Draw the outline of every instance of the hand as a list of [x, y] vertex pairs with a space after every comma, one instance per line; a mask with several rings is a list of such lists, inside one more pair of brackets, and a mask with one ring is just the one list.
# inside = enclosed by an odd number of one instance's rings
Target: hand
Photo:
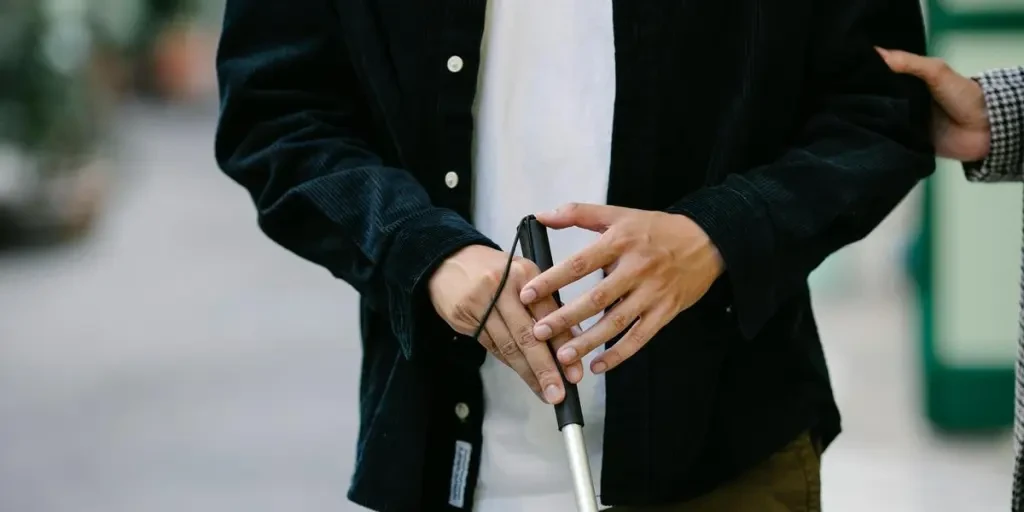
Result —
[[625, 337], [590, 363], [593, 373], [601, 373], [615, 367], [638, 351], [663, 327], [677, 315], [697, 302], [724, 271], [724, 264], [718, 251], [703, 230], [686, 216], [601, 205], [571, 204], [552, 212], [536, 215], [542, 223], [553, 229], [576, 227], [603, 233], [597, 242], [526, 283], [520, 297], [524, 303], [530, 304], [599, 269], [605, 269], [606, 277], [590, 291], [562, 308], [539, 319], [534, 328], [535, 337], [545, 341], [568, 331], [571, 327], [615, 304], [602, 319], [558, 350], [558, 359], [563, 364], [577, 364], [583, 356], [629, 328]]
[[[539, 269], [530, 261], [517, 257], [511, 266], [506, 284], [478, 340], [491, 354], [516, 371], [535, 393], [548, 403], [555, 404], [562, 401], [564, 393], [561, 377], [547, 343], [537, 340], [533, 333], [534, 318], [551, 313], [558, 308], [550, 292], [528, 310], [519, 299], [519, 292], [527, 280], [539, 274]], [[509, 254], [484, 246], [475, 245], [464, 248], [444, 261], [431, 277], [429, 284], [430, 298], [438, 314], [456, 331], [465, 335], [472, 335], [476, 330], [501, 281]], [[571, 382], [578, 382], [582, 377], [582, 364], [566, 366], [566, 377]], [[554, 339], [552, 345], [559, 347], [570, 339], [570, 334]]]
[[989, 153], [991, 140], [990, 125], [983, 88], [975, 81], [959, 74], [940, 59], [924, 57], [902, 51], [877, 48], [878, 52], [893, 71], [913, 75], [925, 81], [933, 96], [935, 104], [932, 126], [932, 134], [937, 153], [941, 156], [967, 162], [983, 160]]

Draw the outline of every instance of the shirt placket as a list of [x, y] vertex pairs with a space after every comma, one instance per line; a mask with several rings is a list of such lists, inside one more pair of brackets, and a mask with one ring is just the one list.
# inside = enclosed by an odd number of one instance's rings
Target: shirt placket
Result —
[[[437, 203], [453, 210], [471, 221], [472, 205], [472, 185], [473, 107], [480, 64], [480, 48], [485, 18], [486, 0], [449, 0], [444, 3], [443, 25], [438, 41], [435, 68], [439, 76], [437, 82], [437, 131], [435, 138], [440, 165], [433, 190], [441, 190], [436, 199]], [[449, 347], [450, 372], [447, 377], [446, 409], [439, 414], [452, 428], [448, 444], [451, 448], [450, 467], [438, 468], [438, 473], [447, 475], [445, 493], [449, 510], [471, 510], [480, 463], [484, 405], [482, 384], [479, 369], [486, 354], [476, 342], [465, 336], [455, 336]]]

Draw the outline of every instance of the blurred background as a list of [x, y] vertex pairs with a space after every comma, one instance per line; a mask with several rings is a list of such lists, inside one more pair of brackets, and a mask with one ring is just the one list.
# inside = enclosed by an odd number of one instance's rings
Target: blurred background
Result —
[[[248, 197], [217, 170], [211, 154], [217, 107], [213, 61], [222, 6], [219, 0], [26, 0], [0, 2], [0, 512], [355, 511], [344, 499], [354, 454], [358, 360], [356, 296], [351, 288], [270, 243], [258, 231]], [[824, 501], [828, 512], [897, 511], [1007, 511], [1012, 463], [1013, 360], [1016, 353], [1021, 218], [1021, 185], [968, 185], [956, 163], [942, 161], [936, 176], [923, 185], [868, 239], [832, 257], [812, 277], [821, 329], [846, 430], [824, 458]], [[1024, 0], [927, 0], [932, 50], [965, 73], [1024, 62]]]

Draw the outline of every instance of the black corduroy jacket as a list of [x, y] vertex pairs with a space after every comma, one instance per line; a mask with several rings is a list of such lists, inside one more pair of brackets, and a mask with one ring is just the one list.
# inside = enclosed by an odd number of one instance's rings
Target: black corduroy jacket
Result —
[[[614, 0], [617, 87], [608, 203], [688, 215], [708, 233], [723, 255], [728, 271], [698, 304], [679, 315], [639, 353], [607, 376], [607, 408], [602, 495], [604, 503], [640, 505], [678, 502], [708, 491], [762, 460], [808, 429], [828, 444], [839, 431], [839, 421], [810, 304], [806, 277], [826, 256], [869, 233], [934, 165], [928, 134], [929, 96], [921, 83], [889, 72], [872, 45], [924, 52], [924, 38], [918, 0]], [[228, 0], [218, 61], [222, 105], [215, 152], [223, 170], [252, 193], [263, 231], [279, 244], [354, 286], [362, 296], [361, 430], [350, 499], [373, 509], [396, 512], [472, 509], [484, 408], [479, 370], [486, 352], [445, 325], [430, 307], [425, 284], [440, 261], [469, 244], [495, 245], [471, 227], [473, 107], [486, 0]]]

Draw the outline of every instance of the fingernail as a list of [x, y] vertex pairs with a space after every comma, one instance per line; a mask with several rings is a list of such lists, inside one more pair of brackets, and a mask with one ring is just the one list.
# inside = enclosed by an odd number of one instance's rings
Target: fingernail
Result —
[[555, 403], [560, 397], [560, 391], [557, 385], [549, 385], [545, 390], [545, 399], [550, 403]]
[[572, 382], [578, 382], [581, 378], [581, 369], [575, 366], [568, 369], [566, 373], [567, 378]]
[[578, 354], [576, 350], [571, 347], [564, 347], [558, 351], [558, 357], [561, 362], [568, 364], [572, 362], [577, 358]]
[[539, 340], [545, 340], [551, 337], [552, 333], [552, 329], [548, 325], [542, 324], [537, 324], [534, 328], [534, 333], [535, 337]]
[[521, 301], [526, 304], [529, 304], [536, 300], [536, 295], [537, 297], [536, 291], [532, 288], [524, 288], [521, 293]]
[[603, 362], [599, 361], [593, 364], [591, 370], [592, 368], [593, 373], [598, 374], [605, 372], [608, 366]]

